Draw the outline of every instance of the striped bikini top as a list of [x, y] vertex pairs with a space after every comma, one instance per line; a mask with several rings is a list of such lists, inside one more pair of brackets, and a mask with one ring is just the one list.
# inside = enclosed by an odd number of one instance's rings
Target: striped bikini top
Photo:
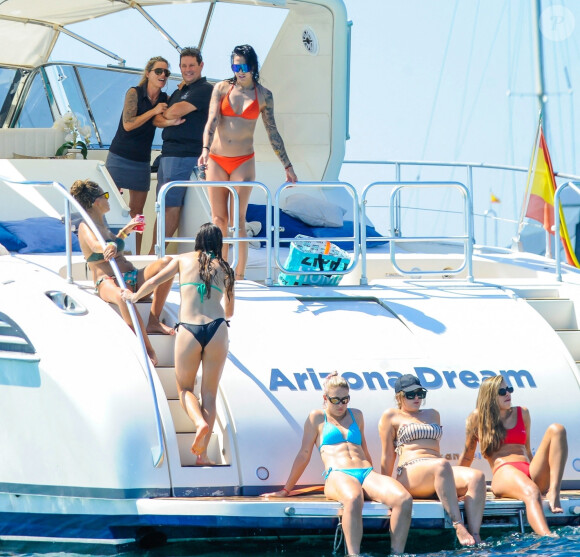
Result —
[[409, 444], [417, 440], [425, 439], [438, 441], [442, 435], [442, 426], [434, 423], [421, 423], [411, 422], [403, 424], [399, 427], [395, 444], [395, 449], [397, 454], [401, 453], [403, 445]]

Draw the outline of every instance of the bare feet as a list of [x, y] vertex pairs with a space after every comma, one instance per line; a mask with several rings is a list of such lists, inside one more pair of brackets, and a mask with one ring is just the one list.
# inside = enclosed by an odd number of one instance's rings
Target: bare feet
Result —
[[147, 346], [147, 353], [149, 357], [152, 362], [154, 367], [158, 365], [158, 359], [154, 350], [150, 345], [148, 348]]
[[175, 334], [175, 330], [162, 322], [154, 316], [150, 315], [146, 329], [147, 333], [152, 334], [158, 334], [173, 335]]
[[473, 537], [468, 531], [465, 526], [462, 522], [457, 522], [453, 524], [455, 528], [457, 537], [461, 545], [466, 546], [472, 546], [476, 543]]
[[561, 506], [560, 500], [559, 493], [554, 492], [549, 490], [546, 494], [546, 498], [548, 502], [551, 512], [556, 514], [565, 512]]
[[197, 456], [196, 464], [194, 465], [199, 466], [210, 466], [215, 465], [215, 462], [211, 461], [208, 457], [206, 452], [204, 451], [205, 452]]
[[199, 456], [203, 454], [205, 450], [205, 438], [209, 432], [209, 425], [203, 420], [196, 425], [196, 435], [195, 440], [191, 448], [191, 452]]
[[479, 533], [472, 533], [472, 535], [476, 544], [478, 545], [482, 543], [482, 541]]

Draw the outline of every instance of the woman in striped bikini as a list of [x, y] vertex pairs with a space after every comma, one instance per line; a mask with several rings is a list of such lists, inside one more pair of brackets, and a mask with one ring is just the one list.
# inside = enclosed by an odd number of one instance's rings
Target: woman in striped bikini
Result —
[[378, 501], [392, 508], [389, 524], [391, 535], [391, 553], [403, 553], [411, 521], [412, 498], [399, 482], [374, 471], [364, 435], [364, 422], [361, 410], [347, 408], [350, 399], [349, 385], [343, 377], [334, 372], [326, 378], [324, 386], [324, 408], [311, 411], [304, 427], [302, 445], [295, 459], [286, 484], [280, 491], [264, 494], [265, 497], [288, 497], [309, 463], [314, 446], [318, 445], [321, 457], [325, 467], [325, 494], [328, 499], [339, 501], [343, 506], [342, 524], [348, 555], [359, 555], [363, 531], [362, 508], [365, 499]]
[[[123, 297], [134, 302], [145, 296], [159, 284], [179, 274], [181, 298], [180, 311], [180, 322], [176, 325], [175, 358], [176, 378], [180, 402], [185, 411], [196, 426], [196, 435], [191, 451], [197, 455], [197, 465], [212, 464], [207, 455], [207, 449], [216, 416], [216, 399], [219, 382], [228, 353], [228, 319], [232, 317], [234, 309], [234, 274], [228, 263], [222, 257], [223, 238], [220, 229], [211, 223], [202, 225], [196, 237], [194, 252], [174, 256], [170, 264], [157, 275], [143, 284], [134, 294], [126, 290]], [[194, 393], [194, 384], [201, 364], [203, 372], [201, 383], [201, 405]]]
[[[395, 394], [398, 407], [389, 409], [384, 412], [379, 423], [379, 432], [382, 444], [381, 470], [384, 475], [392, 476], [397, 455], [398, 465], [395, 476], [413, 497], [423, 498], [438, 497], [452, 522], [461, 545], [473, 545], [480, 542], [480, 530], [486, 497], [486, 487], [484, 474], [480, 471], [464, 467], [454, 467], [440, 454], [439, 441], [442, 435], [439, 413], [435, 410], [421, 408], [427, 393], [416, 376], [408, 374], [398, 378], [395, 384]], [[465, 513], [467, 520], [467, 529], [463, 521], [458, 502], [458, 496], [465, 496]]]
[[[259, 83], [259, 73], [258, 60], [256, 53], [250, 45], [241, 45], [235, 47], [231, 55], [231, 65], [234, 76], [215, 85], [210, 103], [208, 119], [204, 132], [202, 153], [198, 162], [198, 166], [207, 166], [206, 179], [210, 181], [253, 182], [256, 177], [254, 150], [254, 134], [258, 117], [261, 115], [271, 146], [284, 167], [286, 182], [296, 182], [297, 178], [276, 125], [272, 92]], [[220, 227], [224, 236], [227, 236], [228, 225], [232, 226], [231, 219], [229, 191], [225, 188], [209, 188], [208, 192], [213, 222]], [[245, 236], [246, 214], [252, 187], [238, 187], [239, 203], [239, 230], [241, 236]], [[248, 255], [248, 244], [244, 242], [240, 245], [239, 260], [236, 270], [236, 279], [243, 279]], [[224, 250], [224, 257], [227, 258], [227, 245]]]
[[549, 426], [534, 454], [532, 454], [530, 439], [530, 429], [531, 421], [528, 409], [520, 406], [512, 407], [511, 396], [514, 389], [506, 383], [501, 374], [481, 382], [475, 410], [468, 417], [466, 429], [466, 444], [459, 460], [460, 465], [470, 466], [473, 460], [478, 441], [482, 454], [490, 464], [493, 474], [491, 488], [495, 496], [519, 499], [525, 503], [527, 520], [534, 531], [540, 535], [551, 535], [542, 507], [542, 493], [545, 493], [551, 513], [562, 513], [560, 498], [561, 482], [568, 453], [566, 429], [560, 424], [553, 424]]

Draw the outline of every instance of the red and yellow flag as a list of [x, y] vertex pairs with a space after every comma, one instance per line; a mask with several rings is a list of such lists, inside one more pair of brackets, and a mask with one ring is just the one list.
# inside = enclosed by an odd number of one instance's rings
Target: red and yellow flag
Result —
[[[525, 216], [540, 222], [550, 234], [554, 234], [553, 228], [554, 222], [554, 195], [557, 187], [549, 153], [541, 125], [540, 123], [538, 137], [534, 149], [528, 173], [528, 182], [526, 190], [529, 194]], [[559, 208], [560, 220], [560, 232], [563, 246], [568, 264], [580, 267], [579, 263], [572, 248], [561, 204]]]

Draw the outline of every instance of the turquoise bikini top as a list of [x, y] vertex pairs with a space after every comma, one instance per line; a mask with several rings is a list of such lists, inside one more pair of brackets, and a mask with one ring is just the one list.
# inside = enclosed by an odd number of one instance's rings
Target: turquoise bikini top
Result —
[[[88, 262], [92, 262], [97, 261], [104, 260], [104, 256], [103, 253], [93, 252], [89, 256], [86, 260]], [[123, 239], [116, 237], [114, 241], [116, 245], [118, 253], [122, 253], [125, 248], [125, 243]], [[114, 240], [107, 240], [107, 243], [112, 243]]]
[[354, 417], [350, 409], [347, 409], [352, 419], [352, 423], [347, 431], [346, 440], [343, 436], [342, 432], [333, 424], [327, 421], [326, 411], [324, 415], [325, 422], [322, 431], [321, 440], [319, 450], [325, 445], [331, 445], [348, 442], [358, 445], [361, 445], [362, 441], [362, 435]]
[[[205, 283], [189, 282], [185, 283], [181, 283], [180, 286], [181, 287], [188, 285], [192, 285], [196, 286], [198, 292], [201, 298], [201, 302], [202, 304], [204, 302], [204, 298], [207, 297], [207, 288]], [[214, 285], [211, 285], [211, 288], [218, 290], [221, 294], [222, 290], [220, 288]]]

